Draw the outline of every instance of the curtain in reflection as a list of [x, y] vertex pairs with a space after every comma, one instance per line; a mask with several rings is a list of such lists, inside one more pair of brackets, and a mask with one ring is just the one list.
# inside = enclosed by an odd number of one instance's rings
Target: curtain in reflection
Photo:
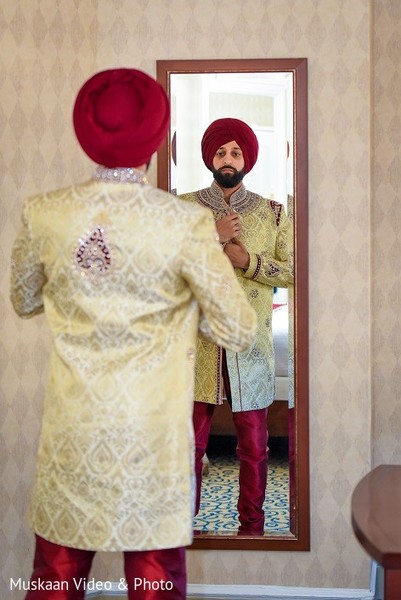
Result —
[[[288, 379], [289, 383], [288, 390], [288, 409], [294, 409], [294, 399], [295, 398], [294, 391], [294, 286], [290, 285], [288, 287], [288, 367]], [[294, 200], [293, 196], [289, 195], [287, 201], [287, 213], [291, 222], [294, 223]], [[294, 249], [290, 254], [290, 260], [294, 263]]]

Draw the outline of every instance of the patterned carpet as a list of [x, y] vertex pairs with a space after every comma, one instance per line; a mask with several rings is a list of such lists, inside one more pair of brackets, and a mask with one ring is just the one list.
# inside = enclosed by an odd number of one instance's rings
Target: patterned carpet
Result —
[[[209, 474], [203, 478], [202, 489], [201, 507], [199, 513], [194, 521], [194, 529], [200, 531], [236, 533], [239, 525], [236, 507], [238, 495], [238, 462], [235, 455], [235, 438], [217, 437], [211, 440], [208, 450], [208, 456], [210, 463]], [[265, 528], [270, 535], [288, 533], [289, 529], [289, 495], [287, 450], [286, 445], [281, 439], [270, 442], [270, 453], [267, 492], [264, 506], [265, 510]]]

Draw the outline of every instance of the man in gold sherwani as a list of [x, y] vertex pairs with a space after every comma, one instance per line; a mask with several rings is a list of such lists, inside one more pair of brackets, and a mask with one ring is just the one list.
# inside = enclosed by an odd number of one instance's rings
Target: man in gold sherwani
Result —
[[27, 599], [84, 599], [85, 585], [95, 551], [123, 551], [128, 598], [138, 600], [185, 599], [186, 579], [184, 547], [191, 543], [193, 510], [193, 446], [192, 417], [195, 350], [198, 329], [207, 338], [234, 351], [242, 350], [252, 341], [256, 328], [255, 316], [218, 241], [212, 216], [204, 208], [186, 203], [148, 184], [145, 172], [150, 159], [164, 138], [169, 122], [169, 105], [164, 91], [149, 75], [133, 69], [113, 69], [96, 74], [82, 86], [74, 106], [74, 128], [82, 148], [99, 166], [90, 181], [29, 198], [23, 207], [22, 227], [13, 247], [11, 297], [16, 313], [25, 319], [44, 312], [52, 333], [52, 354], [38, 454], [37, 472], [30, 507], [30, 523], [36, 535], [34, 568]]
[[268, 433], [266, 424], [267, 408], [274, 400], [275, 379], [272, 325], [273, 287], [286, 287], [293, 283], [292, 255], [292, 225], [285, 213], [283, 205], [246, 190], [242, 180], [255, 164], [258, 154], [258, 141], [252, 129], [240, 119], [224, 118], [215, 121], [205, 130], [201, 145], [204, 163], [213, 174], [214, 180], [210, 187], [196, 192], [180, 195], [183, 199], [208, 208], [212, 211], [221, 243], [234, 268], [238, 279], [258, 317], [258, 330], [253, 344], [243, 352], [222, 349], [219, 344], [199, 338], [197, 351], [194, 418], [196, 453], [197, 498], [196, 513], [199, 509], [202, 472], [202, 459], [206, 450], [215, 405], [222, 404], [223, 392], [230, 404], [238, 441], [237, 452], [240, 463], [238, 511], [240, 524], [239, 533], [243, 535], [264, 535], [264, 504], [267, 476], [267, 449]]

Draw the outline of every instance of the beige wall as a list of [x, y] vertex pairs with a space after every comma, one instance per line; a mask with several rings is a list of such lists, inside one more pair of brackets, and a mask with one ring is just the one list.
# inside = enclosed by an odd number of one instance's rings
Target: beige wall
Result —
[[[181, 58], [307, 57], [309, 62], [310, 268], [310, 369], [312, 550], [307, 553], [192, 551], [188, 553], [189, 580], [194, 583], [245, 583], [319, 587], [368, 587], [368, 560], [355, 541], [350, 526], [350, 497], [355, 484], [372, 466], [381, 462], [401, 462], [400, 407], [395, 398], [400, 382], [401, 329], [398, 308], [401, 295], [398, 263], [401, 229], [397, 193], [400, 186], [400, 75], [399, 70], [401, 10], [398, 0], [220, 0], [80, 0], [3, 0], [0, 9], [0, 121], [1, 249], [5, 267], [0, 274], [3, 296], [1, 310], [1, 413], [0, 428], [2, 472], [0, 500], [4, 522], [0, 532], [3, 581], [1, 588], [6, 594], [10, 577], [29, 577], [32, 554], [32, 536], [24, 521], [28, 490], [32, 478], [48, 352], [48, 334], [42, 318], [23, 323], [14, 316], [8, 302], [9, 251], [16, 232], [22, 199], [40, 189], [55, 187], [90, 175], [91, 166], [75, 142], [70, 123], [71, 106], [80, 83], [96, 70], [114, 66], [136, 66], [154, 75], [156, 59]], [[98, 555], [94, 573], [98, 578], [117, 579], [122, 575], [120, 556]]]
[[372, 201], [371, 205], [372, 225], [372, 315], [372, 345], [373, 349], [372, 360], [373, 367], [372, 388], [373, 441], [372, 450], [374, 465], [385, 463], [401, 463], [401, 404], [400, 400], [401, 378], [401, 286], [400, 267], [401, 241], [401, 204], [400, 200], [401, 180], [401, 38], [400, 30], [401, 18], [401, 4], [396, 0], [389, 1], [377, 0], [375, 4], [375, 32], [373, 50], [374, 83], [373, 92], [374, 105], [373, 118], [373, 130]]

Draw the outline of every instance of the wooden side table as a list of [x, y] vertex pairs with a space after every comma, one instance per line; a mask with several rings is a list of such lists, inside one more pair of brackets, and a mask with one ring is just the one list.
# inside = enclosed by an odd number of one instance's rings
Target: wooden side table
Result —
[[384, 569], [384, 600], [401, 600], [401, 465], [381, 465], [370, 472], [358, 483], [352, 495], [351, 508], [352, 527], [357, 538], [366, 551]]

